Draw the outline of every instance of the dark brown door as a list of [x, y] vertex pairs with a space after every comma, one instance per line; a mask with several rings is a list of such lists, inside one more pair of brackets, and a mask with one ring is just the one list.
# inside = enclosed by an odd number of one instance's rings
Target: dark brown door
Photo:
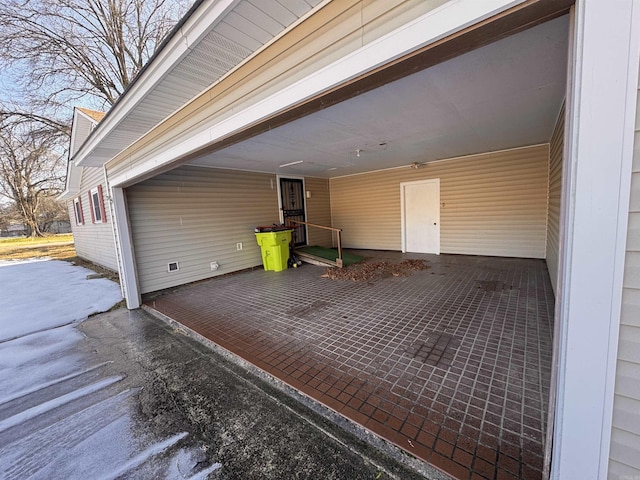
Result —
[[293, 233], [293, 241], [295, 246], [307, 245], [306, 232], [306, 226], [294, 223], [290, 220], [305, 221], [305, 213], [304, 196], [303, 181], [300, 179], [280, 178], [280, 183], [281, 201], [284, 223], [286, 225], [295, 226]]

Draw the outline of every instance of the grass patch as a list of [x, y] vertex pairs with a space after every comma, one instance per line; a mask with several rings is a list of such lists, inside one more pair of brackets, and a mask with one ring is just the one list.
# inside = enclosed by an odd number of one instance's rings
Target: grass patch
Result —
[[73, 242], [73, 234], [58, 234], [56, 235], [51, 235], [43, 237], [20, 237], [0, 238], [0, 248], [11, 245], [12, 246], [19, 246], [30, 247], [52, 243]]
[[0, 243], [0, 260], [24, 260], [34, 258], [41, 258], [46, 257], [59, 260], [69, 260], [76, 257], [76, 252], [73, 244], [59, 245], [54, 245], [40, 244], [29, 247], [23, 245], [11, 243]]
[[[54, 244], [52, 245], [46, 243], [60, 243], [64, 241], [73, 241], [72, 235], [59, 235], [58, 238], [63, 238], [68, 239], [35, 244], [31, 245], [14, 241], [16, 240], [33, 240], [31, 239], [11, 239], [7, 242], [0, 242], [0, 260], [24, 260], [36, 258], [47, 258], [66, 261], [93, 271], [114, 282], [119, 283], [119, 278], [118, 273], [103, 267], [87, 260], [78, 257], [73, 242], [65, 245]], [[32, 239], [37, 241], [42, 239]]]
[[[338, 253], [337, 249], [318, 246], [305, 246], [303, 247], [296, 248], [296, 251], [304, 253], [335, 262], [338, 257]], [[347, 252], [343, 250], [342, 254], [343, 264], [345, 266], [358, 263], [364, 258]]]
[[119, 276], [117, 272], [108, 269], [89, 261], [76, 256], [72, 258], [63, 259], [76, 265], [92, 270], [97, 273], [101, 274], [103, 277], [115, 282], [119, 284]]

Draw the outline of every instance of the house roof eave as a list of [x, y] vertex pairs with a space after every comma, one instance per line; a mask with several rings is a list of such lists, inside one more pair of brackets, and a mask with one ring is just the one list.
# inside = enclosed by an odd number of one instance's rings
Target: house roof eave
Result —
[[[120, 123], [127, 114], [157, 85], [168, 72], [192, 47], [207, 31], [207, 24], [222, 16], [241, 0], [221, 0], [215, 1], [197, 0], [186, 15], [179, 22], [144, 66], [107, 113], [100, 124], [85, 141], [79, 149], [74, 159], [76, 165], [85, 165], [90, 163], [89, 155]], [[193, 14], [201, 8], [205, 11], [197, 15]], [[93, 166], [102, 166], [105, 161]]]
[[[306, 9], [278, 22], [276, 28], [270, 18], [270, 26], [254, 24], [260, 35], [249, 36], [243, 32], [243, 17], [238, 13], [247, 1], [241, 0], [201, 0], [194, 6], [143, 69], [80, 148], [74, 160], [77, 166], [102, 166], [218, 81], [281, 36], [285, 32], [331, 1], [329, 0], [305, 0]], [[210, 59], [218, 51], [228, 61], [226, 66]], [[200, 75], [193, 76], [193, 60], [199, 63]]]

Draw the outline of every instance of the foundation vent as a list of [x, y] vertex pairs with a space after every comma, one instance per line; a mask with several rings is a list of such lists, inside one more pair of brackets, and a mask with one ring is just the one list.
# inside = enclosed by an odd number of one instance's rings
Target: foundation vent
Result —
[[174, 272], [179, 270], [179, 266], [178, 262], [171, 262], [169, 263], [168, 264], [168, 272]]

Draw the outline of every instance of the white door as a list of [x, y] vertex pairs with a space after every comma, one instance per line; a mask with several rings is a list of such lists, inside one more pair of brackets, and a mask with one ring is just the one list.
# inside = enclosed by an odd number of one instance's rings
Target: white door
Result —
[[422, 181], [401, 183], [402, 229], [403, 252], [440, 254], [440, 205], [439, 178]]

